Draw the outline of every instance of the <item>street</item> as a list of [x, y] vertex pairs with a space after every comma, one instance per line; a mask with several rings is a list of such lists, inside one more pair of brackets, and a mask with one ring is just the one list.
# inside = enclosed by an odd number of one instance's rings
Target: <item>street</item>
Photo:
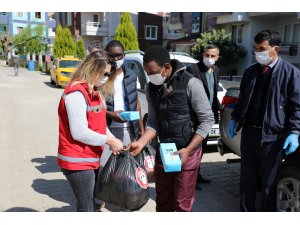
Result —
[[[56, 160], [58, 141], [58, 122], [57, 107], [63, 91], [50, 84], [49, 75], [41, 72], [29, 71], [24, 68], [20, 68], [18, 77], [13, 76], [13, 68], [1, 65], [0, 70], [0, 144], [1, 154], [0, 175], [1, 179], [0, 188], [2, 192], [0, 196], [0, 211], [13, 212], [33, 211], [46, 212], [76, 211], [75, 199], [67, 181], [56, 164]], [[202, 174], [213, 181], [209, 184], [201, 184], [202, 190], [197, 191], [193, 211], [198, 212], [228, 212], [239, 211], [239, 191], [238, 187], [240, 163], [226, 163], [226, 159], [238, 159], [234, 154], [228, 154], [222, 157], [213, 146], [205, 153], [202, 160]], [[154, 183], [150, 183], [150, 200], [140, 211], [145, 212], [155, 212], [155, 190]], [[119, 211], [116, 207], [109, 205], [102, 211]]]

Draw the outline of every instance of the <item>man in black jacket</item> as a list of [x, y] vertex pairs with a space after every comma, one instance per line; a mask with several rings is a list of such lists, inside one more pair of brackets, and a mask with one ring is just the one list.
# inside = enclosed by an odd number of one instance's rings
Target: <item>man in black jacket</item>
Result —
[[[202, 56], [203, 60], [187, 68], [187, 71], [202, 81], [205, 91], [211, 105], [212, 109], [214, 115], [215, 123], [218, 124], [219, 120], [218, 112], [219, 114], [220, 103], [217, 97], [218, 88], [218, 84], [219, 68], [215, 64], [219, 57], [219, 48], [215, 45], [209, 43], [204, 49]], [[199, 174], [197, 179], [197, 183], [209, 183], [211, 180], [204, 179], [199, 172]], [[207, 147], [207, 136], [202, 145], [203, 150]], [[199, 184], [197, 184], [197, 189], [200, 190]]]
[[278, 56], [281, 40], [280, 35], [276, 31], [265, 30], [258, 33], [254, 38], [254, 51], [257, 62], [245, 70], [240, 87], [240, 92], [238, 101], [232, 114], [232, 119], [229, 123], [227, 132], [229, 136], [233, 138], [238, 130], [243, 127], [241, 139], [241, 160], [240, 195], [240, 203], [241, 211], [256, 211], [255, 203], [258, 173], [260, 170], [262, 195], [262, 211], [276, 211], [276, 179], [283, 155], [287, 155], [293, 153], [299, 145], [300, 121], [300, 71], [295, 67]]

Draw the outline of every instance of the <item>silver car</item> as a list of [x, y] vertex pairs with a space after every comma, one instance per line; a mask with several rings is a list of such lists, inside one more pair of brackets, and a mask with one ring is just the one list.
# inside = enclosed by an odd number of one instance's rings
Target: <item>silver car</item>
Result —
[[[288, 156], [284, 159], [279, 172], [277, 180], [277, 207], [278, 211], [300, 211], [300, 148], [298, 148], [295, 153]], [[238, 99], [239, 93], [239, 88], [228, 88], [226, 93], [222, 100], [220, 114], [220, 121], [219, 125], [220, 131], [220, 136], [217, 147], [221, 155], [231, 152], [235, 153], [239, 156], [241, 155], [240, 148], [241, 132], [240, 130], [234, 138], [230, 138], [227, 133], [227, 128], [229, 121], [231, 118], [231, 113], [233, 110]]]

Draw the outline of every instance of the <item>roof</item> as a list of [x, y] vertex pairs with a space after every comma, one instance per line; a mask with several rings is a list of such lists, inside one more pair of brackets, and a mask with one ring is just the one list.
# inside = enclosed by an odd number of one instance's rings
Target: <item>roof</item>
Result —
[[171, 41], [171, 44], [193, 44], [197, 41], [195, 40], [200, 37], [200, 34], [196, 33], [198, 34], [192, 34], [188, 36], [187, 36], [177, 39]]

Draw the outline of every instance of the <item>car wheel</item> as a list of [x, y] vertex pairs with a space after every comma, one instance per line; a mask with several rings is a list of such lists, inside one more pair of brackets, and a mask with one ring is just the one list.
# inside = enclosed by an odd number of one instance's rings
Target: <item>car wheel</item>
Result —
[[287, 166], [283, 166], [280, 170], [279, 172], [277, 186], [277, 207], [278, 211], [293, 212], [295, 212], [300, 211], [300, 169], [295, 167]]

